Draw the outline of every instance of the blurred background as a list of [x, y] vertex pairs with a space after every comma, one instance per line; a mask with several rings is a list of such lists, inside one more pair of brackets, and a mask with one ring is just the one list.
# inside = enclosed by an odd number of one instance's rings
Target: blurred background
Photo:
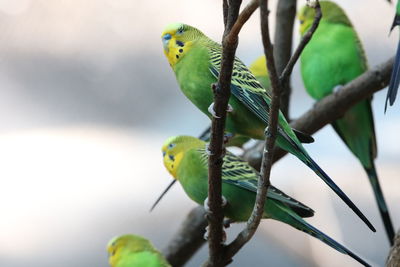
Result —
[[[178, 0], [164, 1], [122, 0], [49, 1], [45, 0], [1, 0], [0, 5], [0, 209], [0, 266], [11, 267], [34, 266], [108, 266], [105, 247], [110, 238], [125, 233], [135, 233], [149, 237], [160, 250], [167, 244], [194, 203], [184, 194], [180, 186], [175, 186], [154, 211], [149, 214], [149, 208], [172, 178], [163, 167], [160, 147], [168, 136], [182, 134], [198, 135], [210, 121], [188, 101], [179, 90], [174, 75], [163, 54], [160, 36], [166, 24], [179, 21], [196, 26], [215, 40], [220, 40], [223, 29], [221, 1], [209, 0]], [[292, 156], [288, 156], [273, 166], [272, 183], [313, 208], [317, 215], [307, 220], [376, 266], [383, 266], [389, 247], [370, 186], [362, 167], [328, 126], [315, 135], [316, 142], [306, 147], [310, 153], [372, 221], [378, 231], [373, 233], [305, 166]], [[357, 266], [356, 262], [314, 239], [283, 224], [269, 220], [262, 223], [255, 237], [234, 259], [233, 266]], [[398, 178], [400, 154], [400, 102], [382, 115], [386, 89], [374, 95], [373, 105], [379, 149], [376, 165], [396, 229], [400, 228], [400, 182]], [[398, 29], [389, 35], [395, 7], [382, 0], [336, 1], [344, 7], [354, 24], [365, 47], [370, 66], [382, 63], [394, 54], [398, 38]], [[259, 17], [256, 13], [242, 30], [237, 55], [248, 65], [262, 53], [259, 29]], [[297, 66], [292, 78], [293, 92], [291, 115], [295, 118], [312, 106], [313, 101], [305, 94]], [[208, 251], [204, 247], [186, 266], [197, 266], [205, 260]], [[233, 238], [243, 225], [237, 225], [227, 232]], [[295, 36], [298, 44], [298, 25], [296, 21]], [[277, 0], [271, 2], [273, 16]], [[299, 0], [299, 6], [306, 2]]]

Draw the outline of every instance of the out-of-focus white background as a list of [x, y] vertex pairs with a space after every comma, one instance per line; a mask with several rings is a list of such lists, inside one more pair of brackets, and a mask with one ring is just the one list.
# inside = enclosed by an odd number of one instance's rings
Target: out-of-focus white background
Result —
[[[151, 238], [157, 247], [163, 248], [171, 238], [187, 213], [195, 204], [187, 198], [179, 186], [175, 186], [152, 213], [148, 211], [153, 202], [172, 179], [162, 165], [160, 148], [164, 140], [171, 135], [186, 134], [197, 135], [208, 125], [208, 119], [182, 95], [162, 51], [160, 36], [166, 23], [179, 21], [194, 25], [215, 40], [220, 40], [223, 29], [221, 2], [209, 0], [195, 1], [181, 0], [163, 1], [113, 0], [59, 1], [35, 0], [2, 0], [0, 7], [0, 265], [7, 267], [38, 266], [108, 266], [105, 247], [109, 239], [122, 233], [137, 233]], [[378, 231], [374, 234], [305, 166], [292, 156], [287, 156], [273, 167], [272, 183], [315, 209], [316, 215], [308, 221], [349, 247], [375, 266], [382, 266], [389, 248], [368, 181], [361, 166], [330, 128], [326, 127], [315, 135], [316, 143], [306, 146], [309, 152], [372, 221]], [[314, 239], [283, 224], [269, 220], [263, 222], [255, 238], [236, 256], [232, 266], [312, 266], [357, 266], [356, 262]], [[376, 164], [395, 227], [400, 227], [400, 202], [399, 160], [400, 102], [383, 114], [383, 107], [386, 89], [374, 95], [373, 105], [379, 149], [379, 155]], [[393, 56], [398, 38], [398, 29], [388, 36], [395, 8], [383, 0], [336, 1], [344, 7], [354, 24], [364, 45], [371, 67]], [[237, 54], [248, 65], [262, 53], [257, 13], [243, 29]], [[297, 67], [293, 77], [292, 117], [298, 117], [314, 102], [305, 94]], [[197, 266], [207, 257], [204, 247], [187, 266]], [[227, 232], [231, 238], [240, 229], [240, 225]], [[277, 1], [271, 1], [273, 16]], [[298, 43], [298, 27], [296, 23], [295, 34]], [[306, 2], [299, 0], [299, 6]]]

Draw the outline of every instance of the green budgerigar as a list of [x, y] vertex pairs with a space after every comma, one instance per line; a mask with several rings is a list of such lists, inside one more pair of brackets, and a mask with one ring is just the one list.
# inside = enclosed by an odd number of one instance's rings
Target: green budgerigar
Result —
[[[398, 41], [397, 52], [396, 51], [395, 63], [394, 63], [392, 72], [385, 103], [385, 113], [387, 108], [387, 105], [388, 101], [391, 107], [393, 105], [397, 95], [398, 90], [400, 83], [400, 41]], [[391, 29], [392, 32], [393, 28], [400, 25], [400, 0], [398, 0], [397, 3], [396, 7], [396, 11], [393, 23]]]
[[[199, 139], [189, 136], [178, 136], [167, 139], [162, 148], [164, 165], [172, 176], [179, 181], [187, 195], [202, 206], [208, 195], [208, 155], [206, 149], [206, 143]], [[224, 215], [233, 222], [239, 222], [246, 221], [249, 217], [252, 211], [254, 205], [257, 188], [258, 172], [241, 159], [228, 151], [224, 157], [224, 162], [222, 168], [222, 194], [226, 202], [224, 209]], [[287, 195], [278, 189], [271, 185], [268, 190], [266, 204], [264, 210], [263, 218], [270, 218], [285, 223], [318, 239], [340, 252], [348, 255], [364, 265], [369, 266], [366, 262], [349, 250], [305, 221], [302, 217], [311, 217], [315, 213], [312, 209]]]
[[[332, 93], [341, 86], [349, 82], [367, 70], [367, 61], [362, 46], [355, 30], [343, 10], [335, 3], [328, 1], [320, 1], [323, 15], [318, 28], [304, 50], [301, 56], [301, 71], [304, 83], [308, 93], [314, 98], [318, 100]], [[364, 168], [370, 180], [386, 231], [391, 243], [393, 242], [394, 232], [385, 200], [379, 184], [376, 170], [374, 164], [374, 159], [377, 155], [377, 151], [373, 117], [371, 107], [371, 99], [367, 99], [360, 102], [346, 112], [342, 118], [333, 122], [332, 126], [347, 146], [358, 159]], [[314, 21], [315, 9], [305, 6], [299, 13], [299, 19], [301, 23], [300, 31], [303, 35]]]
[[172, 267], [166, 260], [160, 252], [152, 245], [150, 241], [138, 235], [127, 234], [120, 236], [114, 238], [108, 243], [107, 250], [109, 254], [109, 263], [111, 267]]
[[[180, 87], [184, 94], [204, 113], [210, 117], [213, 116], [213, 93], [210, 85], [215, 83], [219, 75], [222, 49], [221, 45], [213, 41], [196, 28], [182, 23], [174, 23], [167, 26], [162, 35], [162, 40], [165, 54], [175, 74]], [[235, 58], [231, 83], [231, 90], [232, 96], [228, 102], [232, 110], [228, 113], [226, 121], [226, 131], [237, 136], [241, 135], [259, 139], [265, 139], [264, 132], [269, 119], [269, 108], [271, 100], [266, 91], [243, 63], [239, 59]], [[313, 170], [368, 226], [371, 230], [376, 231], [370, 222], [347, 196], [307, 153], [294, 131], [289, 125], [282, 113], [280, 111], [278, 133], [276, 142], [278, 146], [294, 155]]]

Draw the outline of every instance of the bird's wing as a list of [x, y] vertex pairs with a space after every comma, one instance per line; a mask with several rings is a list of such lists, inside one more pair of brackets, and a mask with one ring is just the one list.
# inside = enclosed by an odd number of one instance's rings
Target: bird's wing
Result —
[[[237, 186], [255, 193], [257, 192], [258, 180], [259, 173], [254, 169], [245, 161], [233, 154], [227, 151], [224, 160], [222, 170], [222, 178], [223, 182]], [[267, 197], [279, 201], [283, 203], [295, 211], [299, 215], [303, 217], [309, 217], [313, 216], [314, 212], [312, 209], [302, 203], [291, 197], [282, 192], [282, 191], [271, 185], [268, 187]], [[208, 156], [205, 149], [200, 149], [201, 156], [203, 164], [207, 164], [207, 158]]]
[[[240, 59], [235, 58], [231, 82], [231, 93], [255, 115], [267, 125], [269, 121], [269, 114], [271, 99], [268, 93], [257, 80]], [[279, 111], [279, 120], [278, 133], [288, 141], [294, 148], [300, 149], [295, 141], [297, 138], [288, 124], [283, 114]], [[221, 63], [221, 49], [218, 45], [213, 47], [209, 47], [210, 59], [210, 72], [218, 79]]]

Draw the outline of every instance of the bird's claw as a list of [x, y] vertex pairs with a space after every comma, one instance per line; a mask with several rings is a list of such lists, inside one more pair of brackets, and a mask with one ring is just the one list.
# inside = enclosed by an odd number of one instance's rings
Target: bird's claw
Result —
[[[208, 112], [213, 116], [211, 117], [218, 118], [222, 118], [219, 116], [217, 116], [214, 108], [214, 101], [213, 104], [212, 102], [208, 108]], [[229, 103], [226, 111], [229, 113], [234, 111], [233, 107], [232, 107]]]
[[208, 156], [214, 155], [213, 154], [210, 149], [209, 143], [207, 143], [205, 147], [205, 151]]
[[219, 119], [217, 118], [222, 118], [218, 116], [217, 116], [215, 111], [214, 108], [214, 102], [208, 107], [208, 111], [212, 116], [213, 117]]
[[307, 0], [306, 3], [306, 5], [312, 8], [315, 8], [317, 5], [317, 1]]
[[269, 126], [267, 126], [264, 130], [264, 137], [265, 135], [268, 139], [270, 137]]
[[[210, 213], [210, 211], [208, 203], [208, 196], [204, 201], [203, 205], [206, 212], [209, 213]], [[224, 196], [222, 194], [221, 198], [222, 202], [221, 204], [222, 208], [225, 208], [227, 206], [228, 202]]]
[[343, 85], [338, 85], [333, 88], [333, 93], [336, 94], [340, 92], [340, 91], [343, 87]]
[[229, 104], [228, 103], [227, 112], [229, 113], [234, 111], [233, 107]]

